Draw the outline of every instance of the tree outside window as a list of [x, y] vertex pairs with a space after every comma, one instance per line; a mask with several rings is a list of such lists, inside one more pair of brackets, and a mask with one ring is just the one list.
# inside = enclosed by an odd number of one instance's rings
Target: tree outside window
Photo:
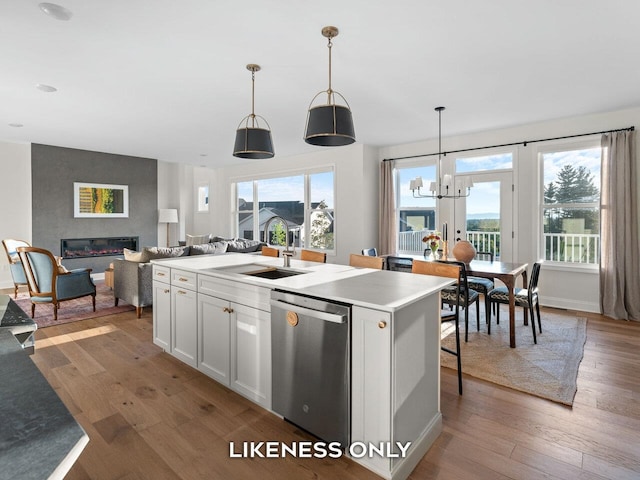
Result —
[[544, 183], [543, 214], [545, 260], [568, 263], [597, 264], [599, 260], [600, 234], [599, 210], [600, 190], [600, 171], [601, 155], [600, 148], [556, 152], [543, 154]]

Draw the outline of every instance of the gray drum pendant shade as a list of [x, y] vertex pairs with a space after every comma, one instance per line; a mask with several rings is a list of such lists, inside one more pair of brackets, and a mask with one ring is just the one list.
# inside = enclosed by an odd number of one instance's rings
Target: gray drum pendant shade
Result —
[[252, 113], [246, 117], [242, 119], [237, 129], [236, 134], [233, 156], [240, 158], [253, 159], [265, 159], [274, 157], [274, 151], [271, 133], [268, 122], [262, 117], [254, 114], [255, 72], [260, 70], [260, 66], [255, 64], [249, 64], [246, 68], [252, 72]]
[[[339, 93], [332, 89], [331, 80], [331, 58], [332, 38], [338, 35], [338, 28], [331, 26], [322, 28], [322, 35], [328, 39], [329, 59], [329, 88], [325, 91], [321, 91], [312, 99], [308, 113], [304, 139], [306, 143], [318, 146], [342, 146], [351, 144], [355, 142], [355, 133], [351, 110], [345, 98]], [[318, 105], [314, 105], [315, 100], [326, 94], [327, 103]], [[336, 104], [336, 98], [340, 98], [344, 105]]]

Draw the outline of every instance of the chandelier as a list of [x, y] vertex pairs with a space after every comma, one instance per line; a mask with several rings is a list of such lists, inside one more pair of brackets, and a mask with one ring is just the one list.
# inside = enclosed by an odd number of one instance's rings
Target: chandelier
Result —
[[409, 187], [412, 192], [414, 198], [431, 198], [436, 199], [449, 198], [453, 199], [467, 197], [470, 195], [470, 189], [473, 185], [472, 180], [468, 177], [459, 180], [454, 183], [454, 177], [449, 174], [441, 175], [442, 170], [441, 159], [442, 155], [441, 140], [441, 115], [445, 107], [437, 107], [434, 109], [438, 112], [439, 118], [439, 125], [438, 146], [437, 181], [430, 182], [428, 194], [424, 194], [420, 191], [424, 186], [422, 177], [418, 177], [410, 181]]

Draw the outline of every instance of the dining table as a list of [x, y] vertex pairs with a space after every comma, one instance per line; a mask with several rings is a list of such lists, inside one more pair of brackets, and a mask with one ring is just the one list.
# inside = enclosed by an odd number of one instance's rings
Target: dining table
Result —
[[[518, 277], [522, 277], [522, 288], [527, 288], [527, 273], [528, 263], [519, 263], [496, 261], [489, 261], [473, 259], [470, 263], [466, 264], [467, 275], [492, 279], [497, 279], [504, 283], [507, 288], [509, 295], [509, 328], [510, 348], [516, 348], [515, 320], [515, 290]], [[397, 257], [410, 258], [414, 260], [431, 261], [435, 260], [433, 256], [429, 255], [404, 254], [400, 253], [392, 255]], [[524, 324], [528, 326], [528, 314], [527, 309], [524, 309]], [[457, 261], [452, 256], [448, 258], [436, 258], [438, 260]], [[485, 313], [490, 316], [490, 311]]]

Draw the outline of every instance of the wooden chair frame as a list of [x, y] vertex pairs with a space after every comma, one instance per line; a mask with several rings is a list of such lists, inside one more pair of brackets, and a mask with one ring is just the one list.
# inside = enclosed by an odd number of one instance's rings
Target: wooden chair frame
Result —
[[316, 262], [322, 263], [326, 263], [326, 252], [321, 252], [309, 250], [302, 249], [300, 252], [300, 260]]
[[383, 257], [375, 257], [363, 255], [355, 254], [351, 254], [350, 257], [349, 265], [355, 267], [360, 267], [378, 269], [383, 269], [384, 261]]
[[[454, 279], [456, 282], [455, 286], [458, 299], [461, 295], [462, 273], [463, 265], [458, 265], [457, 262], [447, 263], [417, 260], [414, 260], [412, 266], [412, 273], [439, 276]], [[457, 364], [459, 393], [461, 396], [463, 392], [462, 381], [461, 358], [461, 353], [459, 325], [459, 316], [460, 304], [456, 303], [451, 313], [441, 310], [440, 315], [441, 323], [448, 321], [455, 321], [455, 330], [456, 350], [452, 350], [441, 345], [441, 350], [453, 355], [457, 357]]]
[[262, 255], [266, 256], [275, 257], [279, 257], [280, 255], [280, 250], [276, 248], [265, 246], [263, 246], [261, 250]]

